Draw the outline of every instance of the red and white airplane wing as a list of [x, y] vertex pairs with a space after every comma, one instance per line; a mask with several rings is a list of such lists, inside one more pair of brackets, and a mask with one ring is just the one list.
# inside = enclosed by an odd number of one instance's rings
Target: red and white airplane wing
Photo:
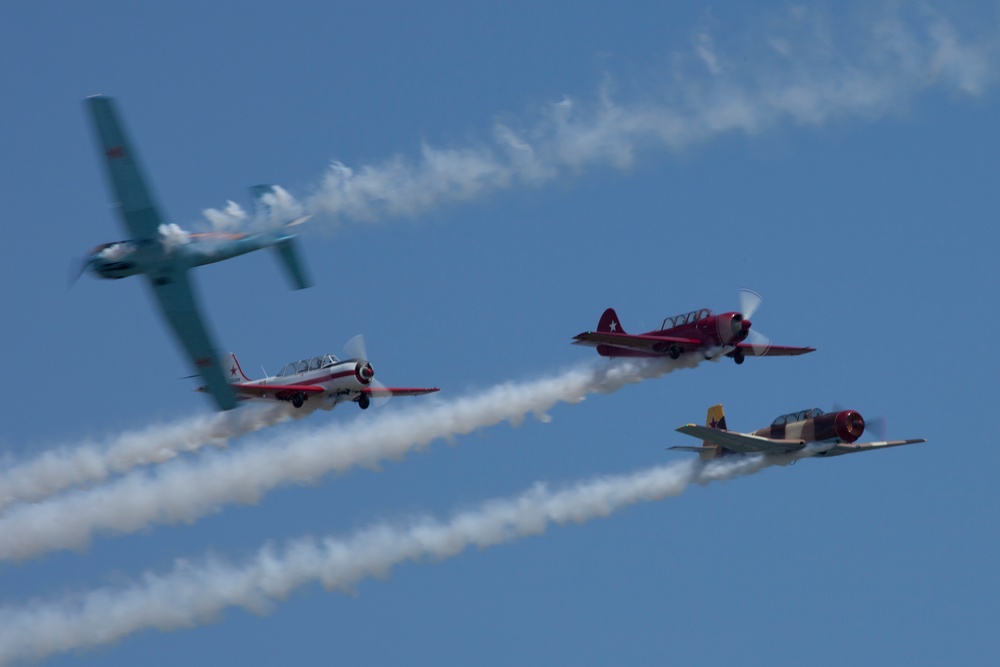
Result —
[[677, 346], [688, 348], [692, 347], [699, 348], [703, 346], [703, 342], [699, 339], [675, 337], [624, 334], [608, 332], [597, 332], [591, 331], [581, 333], [574, 337], [574, 344], [592, 346], [603, 345], [655, 354], [666, 354], [671, 346]]
[[741, 350], [745, 356], [794, 356], [814, 352], [816, 348], [808, 347], [796, 347], [772, 345], [755, 345], [743, 342], [737, 345], [737, 348]]
[[321, 394], [325, 391], [323, 387], [315, 385], [275, 385], [253, 384], [232, 384], [231, 386], [239, 395], [257, 398], [270, 398], [278, 400], [284, 400], [290, 398], [293, 394], [300, 393], [306, 395], [312, 395]]
[[361, 390], [361, 393], [376, 398], [396, 396], [413, 396], [427, 394], [439, 391], [439, 388], [410, 388], [388, 387], [381, 386], [377, 387], [373, 387], [369, 386]]
[[[746, 453], [765, 453], [774, 454], [785, 453], [800, 450], [805, 446], [806, 442], [800, 439], [796, 440], [772, 439], [720, 429], [692, 424], [688, 424], [675, 429], [679, 432], [690, 435], [732, 451]], [[702, 451], [698, 448], [686, 447], [671, 447], [670, 449], [686, 451]]]

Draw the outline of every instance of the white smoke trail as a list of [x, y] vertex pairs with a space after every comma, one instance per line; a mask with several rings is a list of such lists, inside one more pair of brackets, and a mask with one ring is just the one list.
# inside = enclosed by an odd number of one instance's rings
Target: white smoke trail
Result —
[[71, 487], [95, 484], [140, 465], [165, 462], [183, 453], [196, 451], [204, 446], [225, 447], [229, 439], [302, 416], [286, 404], [271, 404], [228, 412], [200, 416], [172, 423], [149, 426], [143, 430], [121, 434], [108, 443], [86, 443], [53, 448], [25, 461], [7, 462], [0, 471], [0, 512], [15, 502], [35, 502]]
[[268, 491], [282, 484], [311, 482], [332, 471], [395, 459], [438, 438], [448, 438], [507, 420], [517, 425], [528, 413], [546, 419], [545, 412], [559, 402], [577, 403], [590, 393], [614, 391], [626, 385], [666, 374], [676, 369], [693, 367], [705, 359], [700, 353], [684, 354], [677, 360], [614, 360], [596, 367], [590, 364], [576, 366], [559, 375], [530, 382], [502, 384], [476, 395], [392, 414], [306, 431], [291, 438], [285, 435], [234, 451], [203, 457], [195, 462], [177, 460], [154, 470], [135, 471], [101, 487], [70, 492], [35, 504], [14, 506], [0, 520], [0, 559], [25, 558], [50, 550], [84, 547], [95, 533], [135, 532], [153, 523], [189, 522], [213, 512], [226, 503], [255, 503]]
[[703, 464], [692, 460], [624, 475], [602, 477], [553, 492], [541, 483], [519, 496], [487, 502], [475, 509], [455, 514], [447, 522], [424, 517], [404, 525], [379, 523], [346, 538], [300, 539], [279, 550], [268, 543], [251, 559], [239, 565], [213, 556], [196, 561], [179, 560], [171, 572], [160, 574], [148, 572], [130, 586], [100, 589], [62, 600], [0, 609], [0, 664], [21, 658], [40, 658], [56, 652], [108, 644], [143, 628], [157, 628], [164, 631], [200, 625], [213, 620], [226, 607], [240, 607], [259, 613], [265, 612], [273, 600], [282, 600], [302, 585], [319, 580], [329, 590], [346, 589], [365, 577], [386, 575], [393, 566], [408, 560], [454, 557], [470, 546], [484, 548], [543, 533], [550, 524], [579, 523], [610, 515], [628, 506], [681, 494], [690, 483], [702, 484], [754, 473], [774, 463], [787, 463], [798, 458], [791, 455], [773, 459], [758, 455]]
[[[306, 213], [325, 213], [332, 223], [348, 220], [362, 221], [414, 215], [444, 204], [469, 200], [520, 184], [533, 187], [596, 165], [629, 168], [638, 152], [661, 148], [675, 152], [732, 132], [754, 135], [779, 125], [820, 126], [849, 116], [872, 120], [899, 112], [923, 92], [935, 86], [960, 95], [977, 96], [996, 81], [996, 26], [986, 23], [980, 36], [963, 39], [951, 23], [925, 6], [912, 11], [893, 2], [879, 18], [867, 17], [859, 35], [837, 35], [822, 18], [792, 13], [788, 20], [771, 22], [732, 58], [719, 50], [709, 34], [697, 35], [691, 53], [678, 54], [671, 60], [670, 83], [647, 82], [640, 101], [619, 103], [605, 90], [593, 105], [566, 98], [546, 109], [538, 120], [516, 129], [512, 123], [495, 123], [492, 144], [447, 148], [424, 145], [416, 159], [397, 155], [381, 163], [354, 168], [334, 161], [303, 205]], [[208, 209], [206, 217], [220, 220], [221, 212]]]

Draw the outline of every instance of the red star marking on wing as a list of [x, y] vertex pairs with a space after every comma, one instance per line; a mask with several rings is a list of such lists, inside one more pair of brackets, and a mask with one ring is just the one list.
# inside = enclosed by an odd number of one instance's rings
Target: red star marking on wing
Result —
[[124, 150], [122, 146], [117, 146], [110, 148], [105, 151], [106, 156], [113, 159], [118, 158], [122, 158], [124, 155]]

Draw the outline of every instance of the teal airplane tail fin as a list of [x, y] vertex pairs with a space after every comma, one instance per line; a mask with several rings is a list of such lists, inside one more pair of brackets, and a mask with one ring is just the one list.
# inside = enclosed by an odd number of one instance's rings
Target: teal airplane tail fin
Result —
[[295, 237], [287, 236], [277, 241], [273, 246], [277, 254], [285, 268], [293, 284], [294, 289], [302, 289], [312, 286], [308, 278], [299, 257], [297, 246], [295, 241]]
[[279, 186], [268, 184], [261, 184], [249, 187], [254, 209], [253, 214], [256, 221], [263, 222], [269, 227], [285, 227], [297, 225], [312, 216], [302, 215], [302, 208], [290, 193]]

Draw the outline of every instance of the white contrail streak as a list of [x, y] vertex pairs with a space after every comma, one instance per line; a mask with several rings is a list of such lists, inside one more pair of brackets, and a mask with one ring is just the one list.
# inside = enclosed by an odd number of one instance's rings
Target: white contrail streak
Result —
[[[926, 7], [912, 11], [893, 2], [880, 17], [872, 7], [859, 34], [838, 35], [821, 17], [791, 13], [790, 19], [768, 23], [732, 58], [718, 50], [709, 34], [696, 35], [691, 53], [675, 54], [662, 82], [648, 81], [638, 100], [619, 102], [604, 90], [595, 103], [583, 103], [566, 98], [544, 110], [539, 119], [525, 123], [495, 123], [492, 141], [465, 147], [435, 147], [425, 144], [416, 159], [397, 155], [380, 163], [353, 168], [334, 161], [301, 207], [331, 222], [378, 220], [398, 216], [412, 216], [445, 204], [473, 199], [515, 186], [536, 186], [597, 166], [630, 167], [638, 153], [655, 149], [679, 151], [729, 133], [755, 135], [777, 126], [819, 126], [851, 116], [871, 121], [901, 111], [925, 90], [936, 88], [967, 96], [981, 95], [996, 79], [997, 30], [987, 23], [982, 36], [964, 39], [947, 20]], [[224, 218], [224, 212], [210, 209], [205, 212], [210, 221]]]
[[447, 522], [425, 517], [405, 524], [379, 523], [345, 538], [299, 539], [279, 550], [268, 543], [249, 561], [237, 564], [212, 556], [199, 561], [179, 560], [171, 572], [161, 574], [148, 572], [130, 586], [100, 589], [62, 600], [0, 609], [0, 664], [21, 658], [39, 658], [52, 653], [107, 644], [144, 628], [167, 630], [196, 626], [213, 620], [226, 607], [240, 607], [259, 613], [265, 612], [273, 600], [284, 599], [299, 586], [319, 580], [327, 589], [347, 589], [365, 577], [385, 575], [395, 565], [405, 561], [456, 556], [470, 546], [485, 548], [543, 532], [550, 524], [579, 523], [606, 516], [635, 503], [654, 501], [681, 494], [689, 484], [723, 480], [754, 473], [769, 465], [796, 460], [794, 455], [771, 459], [758, 455], [708, 463], [691, 460], [623, 475], [600, 477], [557, 491], [540, 484], [519, 496], [487, 502], [475, 509], [455, 514]]
[[0, 559], [24, 559], [53, 549], [83, 548], [95, 533], [130, 533], [153, 524], [189, 522], [213, 512], [228, 503], [255, 503], [268, 491], [282, 484], [312, 482], [329, 472], [400, 457], [438, 438], [448, 438], [508, 420], [516, 424], [531, 412], [544, 420], [546, 411], [559, 402], [576, 403], [592, 392], [612, 392], [626, 385], [662, 375], [681, 368], [693, 367], [705, 359], [700, 353], [683, 354], [678, 360], [613, 360], [599, 365], [581, 364], [561, 374], [529, 382], [503, 384], [469, 397], [419, 407], [378, 418], [363, 418], [344, 425], [335, 425], [280, 437], [194, 461], [177, 460], [152, 470], [135, 471], [100, 487], [69, 492], [37, 503], [12, 506], [0, 520]]
[[300, 415], [284, 404], [273, 404], [223, 413], [199, 416], [171, 423], [150, 426], [142, 430], [122, 434], [107, 443], [94, 442], [62, 446], [47, 450], [28, 460], [9, 462], [0, 469], [0, 512], [15, 502], [34, 502], [74, 486], [92, 485], [104, 481], [112, 475], [126, 472], [137, 466], [168, 461], [185, 452], [192, 452], [206, 446], [225, 447], [229, 439], [261, 429]]

